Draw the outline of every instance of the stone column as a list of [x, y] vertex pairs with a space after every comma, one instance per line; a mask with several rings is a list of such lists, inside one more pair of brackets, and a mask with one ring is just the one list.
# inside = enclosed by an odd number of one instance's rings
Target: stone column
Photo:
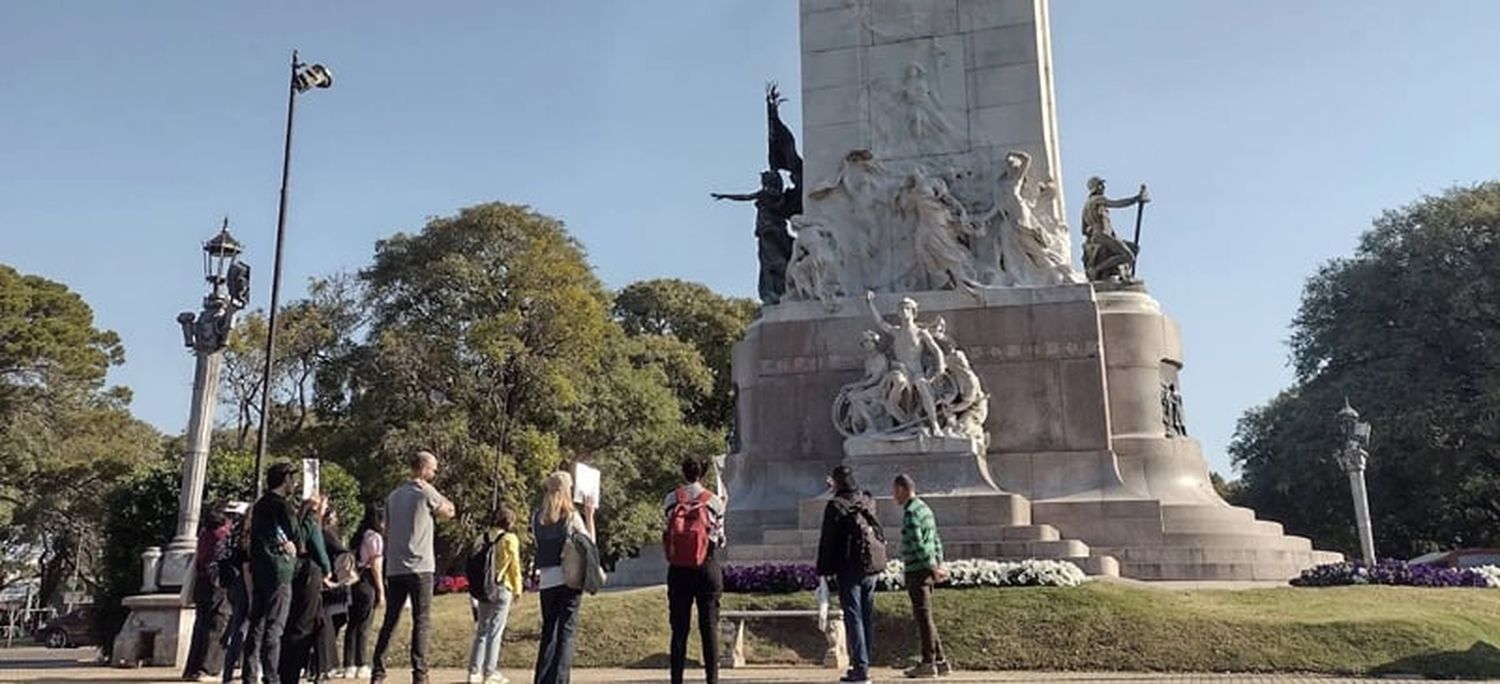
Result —
[[1355, 511], [1357, 529], [1360, 541], [1361, 551], [1364, 562], [1367, 566], [1373, 566], [1376, 561], [1373, 539], [1373, 531], [1365, 480], [1365, 469], [1362, 463], [1358, 467], [1347, 469]]
[[175, 532], [162, 559], [159, 584], [164, 587], [180, 587], [186, 582], [196, 547], [197, 530], [206, 480], [206, 470], [222, 357], [221, 350], [207, 351], [199, 348], [196, 352], [196, 362], [190, 418], [187, 450], [184, 454], [179, 496], [179, 508]]

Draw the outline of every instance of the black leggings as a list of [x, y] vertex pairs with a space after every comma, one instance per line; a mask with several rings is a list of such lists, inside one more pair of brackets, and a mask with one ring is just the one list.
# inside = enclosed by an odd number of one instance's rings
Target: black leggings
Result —
[[372, 575], [367, 568], [360, 572], [360, 581], [350, 588], [350, 604], [344, 640], [343, 665], [345, 669], [370, 666], [369, 631], [373, 619], [377, 592]]

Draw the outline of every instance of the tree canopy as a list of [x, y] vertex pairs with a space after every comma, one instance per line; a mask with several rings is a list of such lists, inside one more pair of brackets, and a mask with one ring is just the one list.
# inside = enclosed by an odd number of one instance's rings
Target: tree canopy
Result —
[[[742, 304], [690, 283], [660, 281], [632, 286], [613, 298], [593, 272], [582, 249], [558, 221], [522, 206], [493, 203], [461, 209], [456, 215], [431, 219], [418, 233], [399, 233], [377, 243], [372, 262], [355, 276], [315, 281], [311, 296], [284, 309], [291, 342], [278, 347], [273, 373], [272, 448], [276, 453], [315, 456], [341, 464], [361, 482], [366, 500], [379, 499], [405, 476], [405, 458], [416, 449], [432, 449], [441, 459], [438, 486], [460, 506], [460, 521], [445, 527], [444, 543], [464, 544], [497, 505], [507, 505], [525, 516], [539, 495], [539, 486], [549, 472], [582, 460], [606, 471], [600, 514], [601, 543], [610, 557], [628, 553], [660, 534], [660, 495], [674, 482], [677, 462], [685, 454], [709, 455], [722, 447], [726, 413], [718, 388], [727, 386], [729, 349], [750, 316]], [[259, 419], [256, 407], [264, 327], [252, 316], [226, 355], [225, 392], [242, 435]]]
[[1241, 500], [1296, 532], [1345, 551], [1357, 550], [1347, 481], [1330, 457], [1340, 440], [1333, 418], [1346, 397], [1375, 428], [1367, 476], [1378, 554], [1403, 558], [1436, 549], [1469, 546], [1500, 546], [1500, 182], [1490, 182], [1424, 198], [1378, 217], [1352, 256], [1331, 261], [1308, 280], [1290, 339], [1296, 384], [1242, 418], [1229, 452], [1244, 472]]
[[[40, 566], [42, 596], [52, 596], [66, 578], [76, 576], [89, 586], [98, 580], [93, 559], [97, 556], [102, 510], [97, 504], [99, 493], [159, 453], [159, 437], [153, 428], [133, 418], [128, 411], [129, 391], [104, 387], [108, 368], [124, 362], [124, 351], [116, 333], [94, 327], [93, 312], [81, 297], [62, 284], [0, 265], [0, 531], [0, 544], [22, 556], [35, 556]], [[0, 585], [11, 579], [0, 575]]]

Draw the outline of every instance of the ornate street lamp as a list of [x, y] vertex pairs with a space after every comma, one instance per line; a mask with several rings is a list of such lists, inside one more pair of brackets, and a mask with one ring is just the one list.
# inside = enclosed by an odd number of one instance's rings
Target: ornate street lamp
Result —
[[331, 71], [321, 64], [308, 65], [300, 61], [298, 53], [295, 49], [291, 57], [291, 74], [289, 83], [281, 184], [272, 278], [272, 290], [270, 299], [261, 391], [260, 422], [258, 427], [255, 459], [254, 486], [257, 500], [263, 492], [263, 472], [267, 447], [271, 393], [271, 374], [274, 361], [275, 341], [278, 328], [277, 316], [282, 267], [283, 244], [285, 233], [294, 118], [297, 95], [313, 89], [325, 89], [331, 87], [333, 80]]
[[196, 360], [187, 450], [184, 455], [177, 522], [174, 535], [161, 559], [158, 584], [165, 587], [179, 587], [185, 582], [196, 544], [196, 535], [202, 501], [222, 356], [237, 314], [248, 303], [250, 267], [237, 259], [244, 248], [229, 234], [227, 217], [220, 232], [204, 244], [204, 277], [210, 288], [198, 313], [184, 312], [178, 315], [177, 321], [181, 327], [185, 346], [193, 350]]
[[1357, 529], [1364, 563], [1372, 567], [1376, 561], [1371, 520], [1365, 478], [1365, 472], [1369, 456], [1367, 449], [1371, 433], [1371, 424], [1359, 420], [1359, 413], [1351, 406], [1346, 397], [1344, 407], [1335, 415], [1344, 442], [1334, 454], [1334, 458], [1348, 476], [1354, 505]]

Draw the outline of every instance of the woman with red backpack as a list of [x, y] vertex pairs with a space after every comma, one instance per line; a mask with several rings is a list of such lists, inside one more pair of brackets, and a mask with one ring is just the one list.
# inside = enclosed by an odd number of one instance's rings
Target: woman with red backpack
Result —
[[664, 551], [669, 565], [667, 578], [671, 635], [670, 650], [670, 670], [672, 684], [680, 684], [683, 680], [692, 608], [696, 604], [707, 684], [717, 684], [719, 651], [717, 623], [720, 598], [723, 591], [723, 572], [716, 554], [725, 544], [723, 534], [724, 498], [707, 489], [701, 481], [708, 468], [705, 460], [689, 456], [681, 462], [681, 471], [685, 484], [668, 493], [664, 501], [666, 524], [663, 540]]

